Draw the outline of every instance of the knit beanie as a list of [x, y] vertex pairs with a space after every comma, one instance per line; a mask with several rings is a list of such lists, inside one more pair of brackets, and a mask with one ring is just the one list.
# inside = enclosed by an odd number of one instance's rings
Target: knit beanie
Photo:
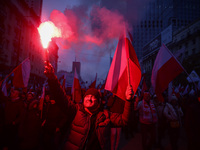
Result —
[[100, 94], [98, 90], [94, 88], [92, 88], [88, 89], [85, 93], [84, 97], [87, 95], [91, 95], [95, 96], [95, 97], [100, 103]]

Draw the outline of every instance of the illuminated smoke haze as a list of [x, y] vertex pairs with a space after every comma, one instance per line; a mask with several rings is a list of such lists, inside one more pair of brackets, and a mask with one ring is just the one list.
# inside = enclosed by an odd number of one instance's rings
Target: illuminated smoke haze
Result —
[[[66, 6], [64, 12], [57, 9], [54, 9], [51, 13], [49, 18], [57, 27], [61, 29], [62, 34], [62, 38], [55, 40], [59, 46], [59, 61], [58, 70], [64, 70], [71, 71], [72, 61], [76, 60], [81, 62], [81, 75], [83, 79], [89, 81], [95, 78], [96, 71], [97, 73], [97, 77], [101, 79], [105, 79], [110, 65], [110, 54], [113, 56], [118, 40], [120, 34], [123, 30], [124, 25], [131, 31], [132, 29], [131, 27], [143, 16], [144, 12], [144, 7], [151, 0], [85, 0], [76, 1], [76, 4], [71, 5], [70, 1], [67, 2], [65, 1]], [[62, 3], [61, 0], [56, 3]]]

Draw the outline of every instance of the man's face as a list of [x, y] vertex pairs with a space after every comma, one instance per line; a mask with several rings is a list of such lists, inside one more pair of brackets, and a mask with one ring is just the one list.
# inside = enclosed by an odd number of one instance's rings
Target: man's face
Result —
[[86, 95], [84, 98], [84, 103], [83, 104], [85, 108], [89, 108], [93, 109], [97, 108], [98, 104], [99, 104], [97, 99], [94, 95], [88, 94], [90, 95]]

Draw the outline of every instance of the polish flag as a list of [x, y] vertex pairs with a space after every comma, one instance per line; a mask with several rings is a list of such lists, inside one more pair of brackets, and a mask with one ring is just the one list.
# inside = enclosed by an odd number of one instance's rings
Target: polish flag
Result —
[[75, 102], [78, 103], [81, 101], [82, 97], [81, 85], [80, 84], [77, 72], [76, 73], [76, 69], [75, 67], [74, 78], [72, 89], [72, 97]]
[[126, 100], [125, 94], [128, 84], [130, 84], [133, 88], [134, 93], [136, 93], [137, 89], [141, 79], [141, 70], [135, 51], [131, 43], [132, 42], [130, 33], [126, 34], [122, 34], [124, 35], [120, 36], [116, 50], [110, 67], [105, 86], [105, 89], [112, 92], [115, 95], [124, 100]]
[[97, 76], [97, 72], [96, 74], [95, 79], [89, 86], [89, 88], [96, 88], [96, 84]]
[[19, 65], [13, 70], [14, 75], [13, 80], [13, 86], [17, 88], [22, 88], [27, 87], [30, 75], [30, 59], [28, 58], [26, 59]]
[[156, 94], [157, 94], [158, 98], [160, 101], [164, 101], [162, 94], [167, 88], [169, 83], [182, 72], [184, 71], [184, 69], [180, 63], [178, 61], [173, 55], [167, 47], [163, 44], [160, 49], [155, 60], [152, 72], [151, 81], [153, 87]]

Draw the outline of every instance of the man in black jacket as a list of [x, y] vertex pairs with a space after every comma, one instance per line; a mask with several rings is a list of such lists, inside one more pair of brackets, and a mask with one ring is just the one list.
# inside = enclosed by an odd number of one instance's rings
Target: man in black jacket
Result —
[[60, 108], [67, 116], [70, 121], [71, 119], [71, 125], [68, 136], [67, 140], [66, 140], [64, 148], [72, 150], [84, 150], [82, 149], [91, 150], [110, 150], [110, 133], [111, 127], [121, 127], [127, 125], [130, 117], [131, 103], [130, 101], [133, 99], [133, 90], [131, 86], [128, 86], [126, 92], [126, 99], [123, 114], [117, 113], [112, 113], [107, 110], [101, 109], [101, 99], [100, 94], [97, 89], [92, 88], [87, 90], [84, 96], [83, 104], [74, 104], [72, 101], [68, 100], [66, 94], [62, 88], [57, 78], [54, 74], [54, 70], [50, 63], [46, 64], [44, 73], [48, 78], [49, 87], [53, 97]]

